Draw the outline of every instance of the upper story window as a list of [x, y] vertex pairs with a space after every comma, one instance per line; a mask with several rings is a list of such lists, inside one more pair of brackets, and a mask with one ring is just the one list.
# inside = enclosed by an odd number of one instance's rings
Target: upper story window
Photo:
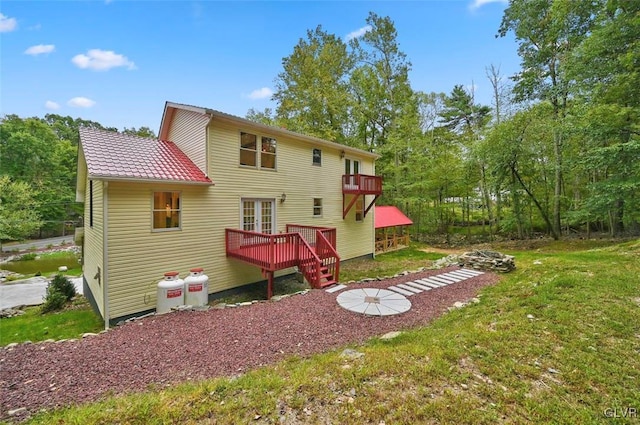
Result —
[[249, 133], [241, 132], [240, 135], [241, 142], [240, 147], [240, 165], [245, 166], [269, 169], [276, 169], [276, 139], [269, 137], [256, 135]]
[[152, 221], [154, 230], [167, 229], [179, 229], [181, 225], [181, 213], [180, 192], [154, 192], [153, 197], [153, 214]]
[[240, 160], [240, 165], [252, 166], [253, 167], [257, 166], [257, 136], [253, 134], [241, 132]]
[[321, 165], [321, 161], [322, 153], [320, 149], [313, 149], [312, 158], [312, 164], [320, 166]]
[[276, 139], [268, 137], [261, 137], [262, 141], [261, 161], [260, 166], [262, 168], [275, 169], [276, 163]]

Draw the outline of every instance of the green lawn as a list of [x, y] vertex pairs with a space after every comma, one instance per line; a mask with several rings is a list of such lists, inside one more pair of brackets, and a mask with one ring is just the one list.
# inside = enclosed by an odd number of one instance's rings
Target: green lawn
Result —
[[241, 423], [440, 424], [584, 424], [637, 423], [640, 404], [640, 241], [621, 243], [564, 242], [530, 246], [523, 249], [497, 248], [516, 257], [517, 270], [503, 277], [501, 282], [482, 291], [479, 302], [446, 314], [427, 327], [415, 329], [387, 342], [376, 338], [361, 346], [352, 347], [365, 355], [355, 360], [340, 357], [341, 349], [304, 359], [294, 358], [235, 377], [186, 384], [162, 390], [109, 398], [101, 402], [41, 414], [30, 423], [124, 423], [128, 424], [167, 423], [237, 424]]
[[24, 315], [0, 319], [0, 348], [10, 343], [27, 341], [36, 342], [52, 339], [57, 340], [63, 339], [78, 338], [84, 333], [89, 332], [95, 333], [104, 329], [104, 321], [93, 312], [85, 298], [81, 297], [71, 303], [66, 310], [41, 315], [39, 306], [27, 308]]

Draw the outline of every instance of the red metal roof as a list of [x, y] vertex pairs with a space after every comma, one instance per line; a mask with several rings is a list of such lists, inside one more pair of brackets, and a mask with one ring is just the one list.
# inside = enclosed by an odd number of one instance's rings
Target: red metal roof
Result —
[[402, 213], [399, 209], [394, 206], [375, 206], [375, 229], [397, 226], [412, 225], [413, 223], [409, 218]]
[[89, 177], [97, 178], [112, 179], [165, 181], [207, 184], [213, 183], [173, 142], [128, 135], [109, 131], [86, 128], [80, 128], [80, 141], [87, 165]]

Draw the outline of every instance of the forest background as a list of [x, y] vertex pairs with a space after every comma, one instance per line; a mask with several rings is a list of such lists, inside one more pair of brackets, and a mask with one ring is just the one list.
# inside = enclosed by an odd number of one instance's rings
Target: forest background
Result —
[[[377, 204], [398, 206], [415, 222], [411, 232], [417, 238], [460, 233], [470, 242], [501, 237], [524, 239], [546, 234], [556, 239], [572, 234], [589, 235], [593, 231], [613, 236], [640, 235], [640, 2], [629, 0], [602, 0], [579, 2], [568, 0], [511, 0], [495, 36], [514, 33], [522, 66], [517, 75], [503, 76], [498, 65], [486, 64], [486, 77], [493, 90], [491, 105], [476, 104], [472, 86], [455, 85], [449, 93], [428, 93], [414, 90], [409, 79], [410, 60], [399, 47], [393, 19], [370, 13], [365, 23], [372, 29], [349, 43], [319, 27], [309, 30], [282, 62], [282, 70], [275, 78], [274, 109], [248, 110], [246, 118], [378, 153], [377, 172], [384, 180], [384, 194]], [[47, 113], [44, 118], [4, 115], [0, 123], [0, 241], [66, 234], [81, 224], [82, 205], [75, 203], [76, 165], [79, 126], [105, 128], [98, 122]], [[121, 132], [147, 137], [156, 137], [152, 129], [124, 128]]]

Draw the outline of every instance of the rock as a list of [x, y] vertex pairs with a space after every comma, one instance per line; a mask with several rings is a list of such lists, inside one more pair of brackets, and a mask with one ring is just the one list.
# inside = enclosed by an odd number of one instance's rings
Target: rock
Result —
[[68, 271], [68, 267], [66, 266], [61, 266], [57, 268], [59, 272], [64, 272]]
[[380, 339], [385, 340], [390, 340], [395, 338], [402, 334], [402, 332], [398, 331], [391, 331], [393, 332], [389, 332], [381, 336]]
[[526, 317], [531, 320], [535, 319], [535, 316], [531, 315], [533, 314], [528, 314]]
[[6, 413], [10, 416], [17, 416], [22, 414], [26, 412], [28, 410], [24, 407], [20, 407], [22, 408], [12, 409], [14, 410], [10, 410]]
[[474, 250], [476, 251], [466, 252], [459, 257], [459, 265], [463, 267], [469, 267], [475, 269], [487, 270], [506, 273], [515, 269], [515, 262], [513, 256], [503, 254], [495, 251], [485, 250]]
[[441, 258], [441, 259], [435, 261], [432, 266], [433, 269], [439, 269], [459, 264], [459, 256], [457, 255], [449, 255], [449, 256]]
[[5, 308], [7, 309], [0, 310], [0, 319], [3, 318], [8, 318], [23, 315], [24, 311], [21, 310], [16, 308]]
[[351, 349], [347, 348], [341, 353], [341, 357], [351, 359], [356, 359], [360, 358], [364, 356], [364, 353]]
[[249, 302], [243, 302], [239, 303], [239, 306], [249, 306], [253, 304], [251, 301], [247, 301]]
[[94, 336], [98, 336], [97, 335], [96, 333], [86, 332], [88, 333], [83, 333], [82, 336], [83, 339], [86, 338]]

